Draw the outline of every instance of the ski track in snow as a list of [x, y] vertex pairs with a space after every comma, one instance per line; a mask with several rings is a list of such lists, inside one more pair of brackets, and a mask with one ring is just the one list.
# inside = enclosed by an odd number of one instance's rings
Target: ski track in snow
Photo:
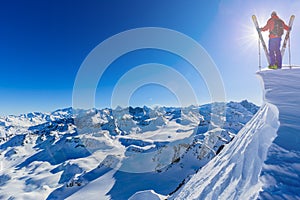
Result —
[[221, 153], [212, 160], [188, 181], [178, 192], [172, 195], [169, 199], [213, 199], [243, 199], [247, 200], [258, 199], [277, 200], [287, 199], [289, 200], [300, 199], [300, 121], [300, 69], [283, 69], [279, 70], [265, 70], [257, 73], [262, 79], [264, 87], [264, 105], [253, 118], [238, 134], [230, 144], [225, 147]]

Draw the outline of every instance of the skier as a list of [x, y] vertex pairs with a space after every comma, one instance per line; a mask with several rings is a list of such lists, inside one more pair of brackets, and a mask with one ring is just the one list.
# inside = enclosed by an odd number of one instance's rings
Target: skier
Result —
[[265, 31], [269, 30], [269, 51], [270, 63], [269, 68], [272, 69], [277, 69], [282, 67], [282, 58], [280, 49], [281, 37], [283, 34], [284, 30], [288, 31], [291, 28], [289, 26], [285, 24], [285, 22], [278, 17], [276, 12], [274, 10], [271, 14], [271, 18], [267, 21], [267, 23], [264, 27], [260, 28], [261, 31]]

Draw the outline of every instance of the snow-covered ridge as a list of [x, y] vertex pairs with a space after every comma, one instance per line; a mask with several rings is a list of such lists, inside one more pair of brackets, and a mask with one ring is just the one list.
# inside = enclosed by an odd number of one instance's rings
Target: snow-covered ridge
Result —
[[269, 148], [267, 156], [260, 175], [260, 180], [262, 184], [262, 190], [259, 194], [259, 199], [300, 199], [300, 138], [300, 69], [272, 71], [263, 71], [259, 73], [264, 82], [265, 94], [265, 101], [269, 102], [275, 105], [279, 111], [279, 118], [280, 126], [277, 132], [277, 136]]
[[[153, 109], [147, 107], [139, 108], [98, 109], [82, 110], [63, 109], [50, 113], [32, 113], [24, 115], [4, 117], [0, 118], [0, 157], [1, 163], [0, 186], [0, 199], [14, 198], [25, 199], [56, 199], [75, 198], [84, 195], [88, 195], [89, 199], [127, 199], [136, 193], [134, 198], [149, 194], [138, 191], [149, 190], [152, 196], [157, 193], [166, 195], [174, 191], [186, 177], [194, 173], [218, 153], [252, 117], [259, 108], [251, 103], [244, 101], [239, 103], [231, 102], [226, 104], [226, 120], [223, 127], [217, 127], [211, 123], [211, 104], [200, 106], [192, 106], [187, 108], [161, 107]], [[223, 102], [218, 105], [224, 106]]]
[[250, 199], [300, 199], [300, 120], [300, 69], [284, 69], [282, 70], [267, 70], [258, 72], [259, 77], [262, 78], [264, 89], [264, 104], [261, 108], [251, 120], [237, 135], [232, 142], [228, 145], [213, 159], [196, 174], [174, 194], [169, 199]]

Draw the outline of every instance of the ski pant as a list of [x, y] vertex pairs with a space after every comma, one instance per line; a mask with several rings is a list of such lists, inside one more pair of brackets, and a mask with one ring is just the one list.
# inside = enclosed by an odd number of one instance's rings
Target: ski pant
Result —
[[279, 37], [277, 38], [270, 38], [269, 41], [269, 48], [270, 64], [271, 66], [276, 65], [277, 65], [278, 68], [281, 68], [282, 66], [282, 58], [280, 48], [281, 38]]

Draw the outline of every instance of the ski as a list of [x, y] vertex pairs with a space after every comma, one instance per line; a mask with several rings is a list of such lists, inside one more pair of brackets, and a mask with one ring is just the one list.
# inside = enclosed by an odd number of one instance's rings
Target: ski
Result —
[[267, 47], [262, 35], [261, 31], [259, 27], [259, 25], [257, 19], [255, 15], [252, 15], [252, 19], [258, 33], [259, 38], [263, 47], [265, 54], [267, 58], [268, 63], [270, 66], [270, 58], [269, 56]]
[[[281, 50], [281, 54], [283, 58], [285, 51], [287, 45], [288, 39], [289, 41], [290, 32], [292, 30], [287, 31], [285, 36], [283, 44]], [[291, 27], [292, 27], [295, 16], [296, 15], [292, 15], [290, 18], [288, 26]]]

